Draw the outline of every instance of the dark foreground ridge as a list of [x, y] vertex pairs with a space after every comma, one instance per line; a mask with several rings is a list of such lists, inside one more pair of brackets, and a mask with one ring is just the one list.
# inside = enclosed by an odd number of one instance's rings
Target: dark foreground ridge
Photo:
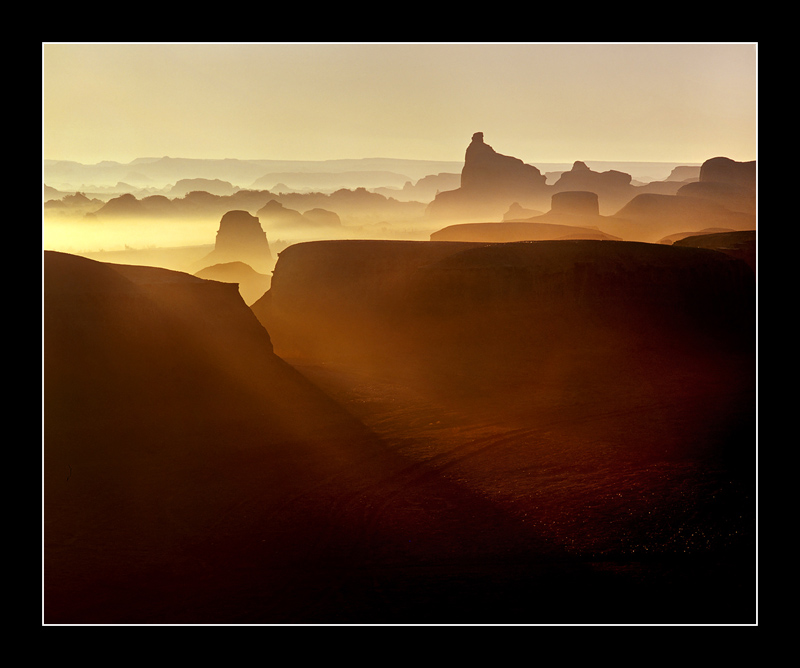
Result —
[[[44, 255], [44, 621], [50, 623], [752, 623], [755, 612], [752, 352], [738, 328], [748, 329], [753, 274], [743, 260], [706, 248], [587, 242], [596, 245], [322, 242], [296, 245], [281, 253], [269, 292], [249, 310], [235, 286], [161, 269], [106, 264], [56, 252]], [[688, 314], [653, 337], [690, 296]], [[530, 317], [498, 319], [513, 303]], [[607, 294], [609, 309], [592, 309], [597, 294]], [[697, 291], [686, 294], [690, 275]]]

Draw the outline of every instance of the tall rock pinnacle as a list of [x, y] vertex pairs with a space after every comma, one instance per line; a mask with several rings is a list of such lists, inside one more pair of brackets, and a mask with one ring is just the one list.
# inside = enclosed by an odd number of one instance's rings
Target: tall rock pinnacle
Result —
[[464, 164], [461, 175], [461, 186], [458, 190], [440, 192], [428, 208], [427, 215], [439, 219], [449, 219], [465, 222], [471, 220], [501, 220], [504, 212], [514, 203], [537, 208], [550, 203], [545, 176], [534, 166], [525, 163], [520, 159], [498, 153], [489, 145], [484, 142], [483, 132], [475, 132], [466, 151]]

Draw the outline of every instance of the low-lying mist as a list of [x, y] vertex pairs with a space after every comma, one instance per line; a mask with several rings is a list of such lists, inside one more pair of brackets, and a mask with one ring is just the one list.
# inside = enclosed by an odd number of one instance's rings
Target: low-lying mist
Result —
[[101, 220], [88, 217], [74, 218], [60, 216], [58, 217], [45, 217], [43, 223], [43, 244], [45, 249], [80, 254], [89, 252], [112, 251], [160, 247], [165, 248], [213, 244], [219, 221], [208, 218], [187, 219], [129, 218], [122, 220]]
[[[44, 215], [42, 229], [43, 248], [120, 263], [145, 264], [194, 273], [203, 267], [198, 265], [214, 246], [221, 219], [216, 216], [185, 218], [128, 217], [102, 220], [88, 216], [71, 216], [61, 213]], [[357, 224], [344, 224], [339, 227], [263, 226], [273, 256], [292, 244], [317, 240], [354, 239], [427, 240], [438, 225], [423, 220], [417, 221], [410, 220]]]

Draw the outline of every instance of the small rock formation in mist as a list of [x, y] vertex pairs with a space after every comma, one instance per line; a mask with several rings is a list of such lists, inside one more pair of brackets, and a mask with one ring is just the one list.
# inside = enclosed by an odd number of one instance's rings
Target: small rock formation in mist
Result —
[[316, 207], [303, 213], [285, 206], [276, 199], [272, 199], [259, 209], [256, 214], [266, 228], [272, 230], [278, 229], [301, 230], [319, 227], [341, 227], [341, 219], [335, 212]]
[[538, 210], [523, 208], [518, 202], [514, 202], [503, 216], [503, 221], [514, 221], [525, 220], [537, 216], [542, 215], [543, 212]]
[[[90, 198], [80, 191], [73, 194], [68, 194], [56, 199], [50, 199], [44, 202], [44, 209], [87, 209], [102, 206], [103, 202], [95, 198]], [[50, 188], [50, 196], [57, 194]], [[46, 198], [48, 194], [47, 188], [44, 189]]]
[[258, 218], [245, 211], [235, 210], [225, 213], [222, 217], [216, 237], [214, 250], [205, 257], [200, 263], [205, 266], [234, 262], [243, 262], [259, 273], [268, 273], [272, 268], [274, 262], [265, 231], [263, 230]]
[[685, 194], [667, 195], [647, 193], [636, 196], [615, 214], [607, 218], [606, 226], [609, 231], [626, 239], [655, 242], [668, 235], [694, 229], [698, 231], [712, 227], [740, 230], [754, 230], [756, 226], [755, 214], [732, 210], [710, 198], [690, 196]]
[[253, 182], [251, 188], [279, 192], [308, 192], [329, 193], [341, 189], [363, 187], [371, 189], [383, 187], [398, 187], [407, 182], [409, 177], [405, 175], [383, 170], [373, 171], [317, 172], [277, 172], [265, 174]]
[[614, 170], [609, 170], [605, 172], [596, 172], [590, 169], [584, 162], [576, 161], [570, 171], [563, 172], [558, 180], [551, 188], [554, 193], [569, 191], [585, 191], [594, 193], [597, 197], [598, 203], [598, 215], [601, 211], [600, 203], [602, 202], [602, 212], [606, 214], [614, 213], [633, 196], [632, 179], [630, 175]]
[[[195, 219], [221, 216], [232, 210], [241, 210], [262, 217], [265, 227], [269, 227], [267, 218], [274, 218], [277, 224], [299, 226], [306, 229], [323, 228], [329, 229], [345, 225], [417, 221], [422, 219], [426, 204], [415, 201], [400, 201], [360, 187], [353, 190], [341, 189], [329, 194], [316, 192], [306, 193], [289, 192], [277, 195], [269, 191], [239, 190], [227, 196], [194, 190], [181, 197], [171, 199], [163, 195], [147, 196], [141, 199], [130, 193], [113, 197], [104, 203], [100, 202], [94, 210], [86, 214], [101, 219], [150, 219], [154, 218]], [[308, 217], [300, 211], [313, 212]], [[324, 215], [318, 209], [330, 213]]]
[[503, 242], [553, 240], [562, 239], [597, 239], [622, 240], [601, 230], [606, 219], [599, 214], [598, 198], [595, 193], [583, 191], [565, 191], [553, 194], [551, 200], [551, 208], [549, 212], [524, 218], [507, 219], [513, 213], [523, 214], [528, 212], [517, 204], [508, 210], [504, 222], [474, 223], [466, 223], [450, 225], [431, 234], [430, 241], [479, 241], [491, 243]]
[[690, 181], [696, 181], [700, 179], [701, 166], [678, 166], [673, 169], [665, 181], [675, 181], [684, 183]]
[[194, 275], [203, 279], [237, 284], [242, 298], [248, 306], [257, 301], [270, 287], [271, 279], [269, 275], [256, 272], [252, 267], [245, 263], [236, 261], [212, 265], [198, 271]]
[[342, 223], [339, 215], [332, 211], [330, 211], [317, 207], [304, 212], [303, 217], [313, 225], [323, 227], [340, 227]]
[[756, 161], [739, 162], [723, 157], [717, 157], [705, 161], [701, 167], [699, 177], [696, 182], [688, 183], [676, 191], [678, 195], [704, 199], [720, 205], [731, 211], [755, 215], [756, 211]]
[[174, 198], [186, 196], [189, 192], [198, 191], [208, 192], [213, 195], [222, 196], [230, 196], [237, 192], [239, 188], [226, 181], [218, 179], [193, 178], [191, 179], [181, 179], [170, 189], [169, 195]]

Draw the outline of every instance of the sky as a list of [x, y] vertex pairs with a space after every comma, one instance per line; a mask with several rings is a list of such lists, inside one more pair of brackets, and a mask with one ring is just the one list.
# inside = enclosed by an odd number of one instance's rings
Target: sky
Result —
[[480, 132], [495, 150], [532, 164], [583, 161], [659, 161], [698, 164], [717, 155], [744, 162], [757, 159], [757, 43], [746, 43], [42, 43], [42, 159], [71, 160], [91, 164], [106, 160], [128, 162], [140, 157], [156, 157], [315, 160], [376, 157], [460, 161], [474, 132]]

